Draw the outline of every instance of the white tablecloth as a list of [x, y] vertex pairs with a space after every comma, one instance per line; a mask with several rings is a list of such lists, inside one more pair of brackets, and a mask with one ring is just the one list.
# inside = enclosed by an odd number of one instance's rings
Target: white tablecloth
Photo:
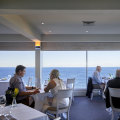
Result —
[[37, 94], [33, 96], [35, 101], [35, 109], [39, 111], [41, 111], [44, 103], [47, 96], [51, 96], [51, 95], [50, 91], [49, 93], [45, 93], [44, 90], [40, 90], [40, 93]]
[[11, 115], [18, 120], [49, 120], [47, 115], [34, 109], [22, 104], [17, 104], [17, 106], [12, 108], [13, 109], [10, 109], [10, 106], [6, 106], [9, 107], [7, 108], [11, 110]]

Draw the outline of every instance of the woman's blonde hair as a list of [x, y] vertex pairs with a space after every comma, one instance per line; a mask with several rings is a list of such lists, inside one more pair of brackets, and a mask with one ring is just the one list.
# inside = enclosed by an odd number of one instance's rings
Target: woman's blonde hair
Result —
[[54, 79], [55, 78], [59, 78], [59, 71], [57, 69], [53, 69], [50, 74], [50, 78]]

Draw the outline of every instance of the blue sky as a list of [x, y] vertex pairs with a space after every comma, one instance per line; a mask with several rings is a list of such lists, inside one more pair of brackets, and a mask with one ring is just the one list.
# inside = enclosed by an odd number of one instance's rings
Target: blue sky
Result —
[[[86, 65], [86, 52], [84, 51], [44, 51], [43, 54], [43, 67], [85, 67]], [[35, 65], [35, 52], [33, 51], [0, 51], [0, 67], [14, 67], [19, 64], [25, 65], [27, 67], [34, 67]], [[120, 65], [120, 51], [88, 51], [88, 66], [90, 67], [94, 67], [98, 65], [102, 66], [103, 67], [119, 67]]]

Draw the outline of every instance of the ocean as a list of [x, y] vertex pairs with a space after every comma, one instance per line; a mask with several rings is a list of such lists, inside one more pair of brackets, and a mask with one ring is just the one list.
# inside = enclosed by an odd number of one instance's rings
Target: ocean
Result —
[[[63, 81], [67, 81], [67, 78], [75, 78], [75, 88], [78, 89], [82, 88], [82, 89], [86, 88], [86, 82], [87, 84], [86, 75], [86, 68], [84, 67], [55, 67], [57, 68], [49, 67], [43, 67], [42, 70], [42, 82], [44, 82], [44, 81], [49, 79], [49, 75], [51, 70], [54, 69], [58, 69], [60, 72], [60, 77]], [[32, 85], [35, 85], [35, 68], [33, 67], [28, 67], [26, 70], [26, 74], [23, 78], [24, 83], [27, 85], [28, 83], [28, 79], [32, 78]], [[6, 78], [10, 76], [10, 75], [13, 76], [15, 72], [14, 73], [15, 69], [14, 67], [0, 67], [0, 78]], [[115, 76], [115, 72], [117, 68], [118, 70], [120, 67], [103, 67], [101, 73], [102, 76], [105, 77], [109, 77], [109, 72], [111, 75], [112, 73], [114, 77]], [[95, 71], [95, 67], [88, 67], [88, 77], [91, 77], [94, 71]]]

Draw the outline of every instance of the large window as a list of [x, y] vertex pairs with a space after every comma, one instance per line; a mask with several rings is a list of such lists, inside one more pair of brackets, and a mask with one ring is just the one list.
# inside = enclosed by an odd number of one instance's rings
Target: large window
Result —
[[[67, 82], [67, 78], [75, 78], [75, 88], [78, 89], [85, 89], [87, 85], [87, 77], [85, 76], [92, 76], [95, 69], [98, 65], [102, 67], [101, 75], [104, 77], [109, 77], [110, 74], [113, 74], [114, 77], [116, 69], [120, 69], [120, 51], [88, 51], [87, 54], [86, 53], [86, 51], [43, 51], [43, 60], [42, 67], [43, 65], [42, 72], [42, 81], [48, 80], [49, 79], [49, 75], [52, 69], [58, 69], [60, 72], [60, 77], [63, 81]], [[31, 77], [32, 81], [31, 85], [35, 85], [35, 51], [1, 51], [0, 54], [0, 79], [9, 77], [9, 75], [13, 76], [15, 72], [15, 67], [18, 65], [23, 65], [27, 67], [25, 76], [23, 79], [26, 85], [27, 83], [28, 85], [28, 81]], [[87, 68], [86, 69], [86, 64], [89, 67]], [[88, 59], [86, 61], [86, 55]], [[88, 68], [88, 73], [87, 71]]]
[[35, 74], [35, 51], [0, 51], [0, 78], [6, 78], [10, 76], [10, 75], [13, 76], [15, 72], [15, 67], [18, 65], [22, 65], [26, 66], [27, 70], [26, 68], [26, 74], [24, 78], [23, 79], [26, 85], [28, 83], [28, 79], [32, 79], [32, 83], [34, 86], [35, 82], [35, 76], [34, 78]]
[[42, 77], [43, 81], [48, 80], [49, 78], [50, 71], [53, 69], [58, 69], [60, 72], [60, 78], [65, 81], [68, 79], [66, 78], [75, 78], [75, 88], [86, 88], [86, 51], [66, 51], [68, 52], [64, 51], [50, 51], [48, 52], [44, 51], [43, 54], [43, 67], [42, 74], [43, 72]]
[[92, 76], [93, 72], [95, 71], [95, 67], [97, 66], [101, 66], [102, 68], [101, 74], [104, 78], [104, 76], [106, 77], [110, 77], [109, 75], [113, 74], [111, 75], [115, 76], [115, 73], [116, 69], [120, 69], [120, 51], [89, 51], [88, 54], [88, 76]]

